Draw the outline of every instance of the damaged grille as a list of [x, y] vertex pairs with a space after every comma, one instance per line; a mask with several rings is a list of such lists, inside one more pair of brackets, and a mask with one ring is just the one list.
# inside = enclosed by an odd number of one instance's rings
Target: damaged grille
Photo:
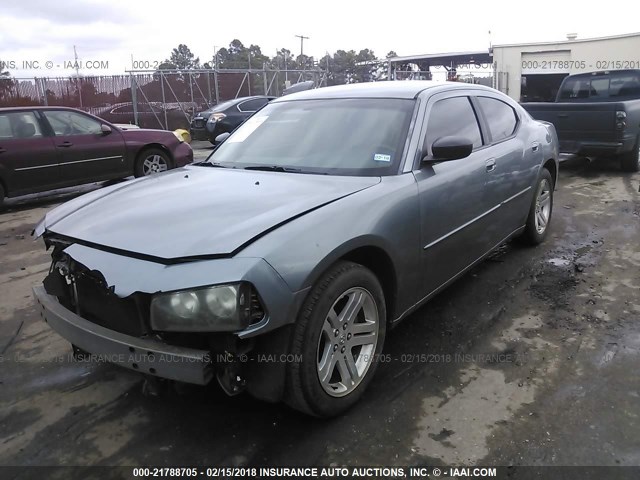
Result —
[[66, 255], [62, 255], [60, 259], [54, 260], [49, 275], [45, 278], [44, 285], [46, 292], [56, 296], [62, 305], [85, 319], [109, 329], [132, 336], [142, 336], [147, 333], [145, 312], [149, 312], [149, 300], [140, 294], [135, 294], [125, 298], [120, 298], [108, 288], [103, 276], [98, 272], [89, 270]]

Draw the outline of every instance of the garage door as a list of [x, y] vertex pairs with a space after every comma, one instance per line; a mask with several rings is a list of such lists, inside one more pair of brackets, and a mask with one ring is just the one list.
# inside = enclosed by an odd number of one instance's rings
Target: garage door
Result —
[[570, 70], [571, 50], [565, 50], [563, 51], [552, 51], [542, 52], [522, 53], [522, 75], [539, 74], [557, 74], [564, 73], [569, 74]]

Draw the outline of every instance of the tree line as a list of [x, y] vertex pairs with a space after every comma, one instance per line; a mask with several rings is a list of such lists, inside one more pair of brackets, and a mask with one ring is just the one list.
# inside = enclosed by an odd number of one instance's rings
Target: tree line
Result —
[[[386, 62], [380, 62], [372, 49], [363, 49], [358, 52], [354, 50], [338, 50], [332, 54], [327, 52], [323, 57], [317, 59], [312, 56], [302, 55], [295, 55], [289, 50], [285, 48], [278, 49], [274, 56], [269, 56], [263, 53], [260, 46], [252, 44], [247, 47], [239, 39], [234, 39], [229, 45], [216, 51], [209, 60], [201, 62], [199, 57], [195, 56], [187, 45], [181, 44], [173, 49], [168, 59], [160, 64], [159, 69], [165, 69], [184, 71], [198, 69], [261, 69], [266, 68], [272, 70], [309, 70], [318, 68], [327, 73], [328, 84], [335, 84], [352, 83], [385, 79], [387, 74], [387, 67]], [[385, 58], [397, 56], [396, 51], [389, 51]]]
[[[317, 59], [312, 56], [294, 54], [286, 48], [278, 49], [273, 56], [266, 55], [258, 44], [246, 46], [238, 39], [234, 39], [227, 47], [221, 48], [211, 55], [211, 58], [201, 62], [186, 44], [180, 44], [170, 52], [169, 57], [160, 64], [151, 82], [139, 88], [150, 100], [158, 101], [161, 97], [161, 85], [159, 71], [170, 70], [179, 72], [178, 74], [165, 76], [165, 80], [182, 102], [193, 97], [194, 90], [191, 81], [198, 82], [198, 91], [207, 91], [210, 87], [205, 79], [196, 74], [186, 78], [189, 71], [207, 69], [227, 70], [231, 69], [276, 70], [309, 70], [322, 71], [327, 85], [333, 85], [381, 80], [388, 79], [387, 62], [380, 61], [371, 49], [353, 50], [337, 50], [332, 54], [328, 53]], [[85, 99], [84, 106], [88, 106], [131, 101], [131, 88], [124, 87], [117, 92], [110, 90], [101, 92], [94, 84], [91, 77], [80, 76], [67, 79], [66, 88], [56, 93], [47, 88], [44, 94], [49, 104], [63, 104], [73, 106], [82, 106], [81, 99]], [[17, 105], [38, 104], [41, 100], [16, 90], [17, 84], [8, 71], [3, 71], [0, 67], [0, 105]], [[225, 99], [236, 94], [242, 82], [242, 74], [228, 74], [219, 79], [220, 96]], [[241, 94], [261, 93], [263, 80], [259, 72], [246, 82], [242, 88]], [[386, 58], [398, 55], [393, 51], [389, 51]], [[284, 78], [277, 79], [284, 84]], [[289, 75], [295, 81], [297, 77]]]

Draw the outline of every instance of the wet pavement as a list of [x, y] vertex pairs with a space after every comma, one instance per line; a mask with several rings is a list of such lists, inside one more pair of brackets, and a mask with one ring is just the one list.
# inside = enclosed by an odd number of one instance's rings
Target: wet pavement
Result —
[[586, 162], [575, 159], [562, 164], [550, 234], [545, 244], [534, 249], [506, 244], [488, 259], [393, 330], [387, 338], [384, 361], [361, 402], [344, 416], [329, 420], [312, 419], [283, 406], [263, 403], [246, 396], [226, 397], [216, 385], [171, 387], [160, 398], [143, 395], [140, 375], [105, 364], [72, 362], [69, 345], [39, 319], [31, 299], [30, 288], [42, 281], [50, 263], [41, 241], [34, 242], [29, 235], [34, 224], [46, 211], [76, 192], [14, 201], [0, 215], [0, 465], [306, 465], [310, 464], [335, 465], [479, 464], [484, 465], [640, 465], [640, 193], [640, 176], [621, 172], [616, 164]]

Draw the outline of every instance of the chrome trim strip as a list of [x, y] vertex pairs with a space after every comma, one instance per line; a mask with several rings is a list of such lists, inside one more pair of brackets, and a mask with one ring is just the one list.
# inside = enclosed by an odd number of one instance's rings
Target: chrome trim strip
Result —
[[489, 210], [460, 226], [425, 246], [422, 248], [425, 250], [431, 247], [445, 239], [449, 237], [462, 230], [473, 223], [491, 213], [499, 208], [501, 204], [495, 206]]
[[118, 159], [122, 160], [124, 158], [121, 156], [112, 156], [108, 157], [101, 157], [89, 159], [61, 163], [58, 165], [62, 166], [72, 164], [89, 162], [94, 161], [105, 160]]
[[413, 305], [405, 310], [402, 314], [395, 319], [391, 321], [391, 325], [395, 325], [424, 304], [445, 288], [485, 259], [489, 255], [499, 246], [520, 233], [527, 227], [525, 226], [521, 226], [495, 245], [476, 260], [463, 269], [448, 280], [436, 288]]
[[43, 168], [56, 167], [60, 164], [49, 164], [51, 165], [46, 165], [29, 167], [17, 168], [13, 170], [15, 171], [19, 171], [36, 169]]
[[423, 247], [423, 251], [433, 246], [458, 232], [467, 227], [473, 223], [491, 213], [518, 197], [530, 190], [532, 186], [528, 186], [528, 187], [519, 192], [505, 200], [473, 219], [458, 227], [450, 232], [435, 240]]
[[43, 168], [47, 168], [57, 166], [63, 166], [73, 164], [89, 162], [94, 161], [107, 160], [116, 159], [123, 160], [123, 156], [112, 156], [108, 157], [101, 157], [89, 159], [61, 163], [49, 165], [38, 166], [18, 168], [14, 169], [14, 171], [20, 171], [36, 169]]
[[519, 192], [505, 200], [500, 204], [500, 206], [504, 205], [509, 202], [513, 200], [519, 196], [522, 195], [528, 191], [533, 187], [529, 186], [528, 187]]

